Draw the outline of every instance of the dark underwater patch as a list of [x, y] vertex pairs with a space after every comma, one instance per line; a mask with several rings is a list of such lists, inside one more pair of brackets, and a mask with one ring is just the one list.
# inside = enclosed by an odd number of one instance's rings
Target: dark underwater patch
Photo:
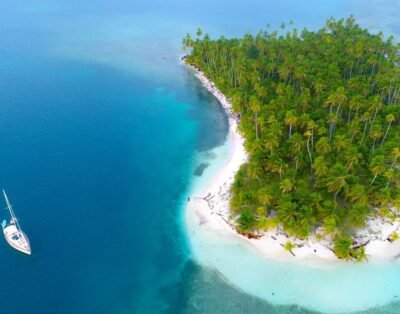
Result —
[[198, 165], [195, 170], [194, 173], [195, 176], [201, 176], [206, 168], [209, 166], [209, 163], [202, 163]]

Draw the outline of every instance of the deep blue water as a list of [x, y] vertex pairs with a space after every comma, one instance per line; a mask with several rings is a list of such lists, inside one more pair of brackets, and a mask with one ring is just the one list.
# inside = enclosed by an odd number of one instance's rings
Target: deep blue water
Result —
[[[194, 159], [197, 153], [223, 144], [227, 133], [227, 121], [217, 103], [178, 61], [181, 37], [198, 26], [216, 35], [238, 35], [248, 30], [254, 31], [270, 23], [275, 26], [292, 18], [298, 26], [318, 27], [331, 15], [346, 16], [353, 12], [364, 25], [398, 34], [399, 28], [396, 18], [400, 12], [398, 3], [370, 1], [364, 6], [361, 1], [326, 1], [322, 6], [319, 1], [198, 1], [93, 1], [86, 5], [79, 1], [0, 1], [0, 188], [6, 189], [22, 226], [31, 239], [33, 257], [27, 257], [14, 251], [0, 238], [0, 312], [29, 313], [201, 313], [221, 313], [223, 308], [230, 313], [246, 313], [248, 309], [278, 313], [298, 311], [296, 307], [282, 308], [274, 307], [231, 288], [212, 271], [199, 267], [191, 260], [182, 222], [182, 206], [195, 171]], [[0, 217], [8, 217], [5, 210]]]

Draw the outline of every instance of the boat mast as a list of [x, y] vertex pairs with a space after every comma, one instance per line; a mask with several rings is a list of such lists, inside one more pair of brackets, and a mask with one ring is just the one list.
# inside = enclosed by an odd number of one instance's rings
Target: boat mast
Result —
[[21, 229], [19, 225], [18, 221], [14, 213], [11, 205], [5, 192], [5, 190], [3, 190], [3, 194], [5, 198], [7, 206], [10, 212], [11, 218], [11, 223], [15, 223], [18, 229], [21, 230]]

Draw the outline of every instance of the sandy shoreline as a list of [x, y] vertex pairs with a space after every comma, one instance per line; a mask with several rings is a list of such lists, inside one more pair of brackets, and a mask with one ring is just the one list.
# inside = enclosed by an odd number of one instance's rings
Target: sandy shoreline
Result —
[[[231, 144], [230, 154], [228, 160], [209, 182], [192, 196], [186, 210], [186, 218], [189, 231], [192, 223], [196, 224], [205, 231], [214, 233], [221, 237], [237, 238], [238, 243], [250, 246], [268, 259], [289, 262], [302, 262], [310, 266], [335, 265], [343, 262], [337, 259], [331, 250], [332, 243], [325, 241], [318, 241], [312, 237], [306, 241], [287, 237], [279, 228], [263, 233], [259, 239], [250, 239], [237, 233], [232, 226], [229, 209], [230, 187], [234, 179], [235, 174], [243, 163], [248, 159], [244, 147], [244, 140], [237, 130], [238, 124], [237, 118], [231, 111], [232, 106], [228, 98], [217, 89], [214, 83], [207, 78], [201, 71], [189, 65], [189, 67], [207, 90], [211, 92], [219, 101], [227, 113], [229, 120], [229, 140]], [[387, 239], [392, 232], [399, 231], [400, 225], [398, 221], [393, 222], [380, 218], [370, 219], [368, 226], [359, 232], [358, 239], [364, 243], [369, 243], [365, 246], [369, 259], [389, 261], [397, 259], [400, 254], [400, 241], [389, 242]], [[292, 241], [296, 246], [293, 250], [294, 256], [281, 246], [288, 241]]]

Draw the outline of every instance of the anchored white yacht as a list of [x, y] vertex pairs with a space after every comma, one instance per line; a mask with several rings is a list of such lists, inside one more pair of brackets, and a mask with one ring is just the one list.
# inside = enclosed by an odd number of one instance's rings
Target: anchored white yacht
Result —
[[9, 244], [11, 246], [15, 249], [26, 254], [31, 255], [31, 249], [29, 240], [27, 236], [21, 229], [17, 219], [14, 213], [11, 205], [4, 190], [3, 189], [3, 193], [11, 218], [8, 225], [5, 219], [2, 223], [3, 231], [6, 240]]

